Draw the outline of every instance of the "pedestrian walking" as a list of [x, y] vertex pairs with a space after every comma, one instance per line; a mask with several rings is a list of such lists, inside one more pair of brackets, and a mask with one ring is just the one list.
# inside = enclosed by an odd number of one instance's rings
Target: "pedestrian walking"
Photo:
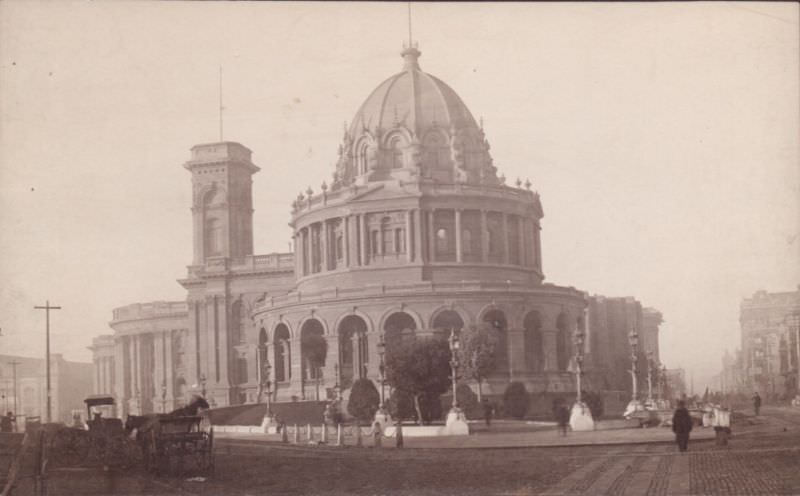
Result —
[[755, 393], [752, 399], [754, 408], [755, 416], [759, 416], [761, 404], [762, 404], [762, 400], [758, 392], [755, 392]]
[[672, 420], [672, 429], [675, 434], [677, 443], [680, 451], [682, 452], [686, 451], [688, 447], [689, 435], [693, 427], [693, 423], [690, 415], [686, 407], [685, 401], [680, 400], [675, 411]]
[[483, 398], [483, 406], [484, 418], [487, 429], [490, 427], [494, 409], [492, 405], [488, 400], [489, 399]]

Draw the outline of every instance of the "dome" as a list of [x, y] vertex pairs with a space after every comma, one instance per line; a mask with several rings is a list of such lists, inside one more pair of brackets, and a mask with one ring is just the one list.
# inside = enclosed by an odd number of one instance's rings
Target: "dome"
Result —
[[421, 53], [415, 47], [405, 49], [402, 53], [405, 63], [402, 71], [392, 76], [379, 85], [364, 102], [353, 119], [349, 131], [351, 135], [355, 136], [365, 129], [374, 133], [381, 129], [387, 130], [401, 124], [418, 136], [433, 127], [463, 129], [467, 128], [474, 131], [480, 131], [476, 121], [464, 103], [452, 88], [439, 79], [421, 70], [417, 60]]
[[421, 52], [413, 45], [401, 51], [404, 62], [403, 70], [382, 82], [367, 98], [357, 112], [345, 134], [334, 179], [334, 188], [353, 183], [361, 183], [391, 179], [412, 180], [417, 179], [451, 183], [462, 182], [496, 184], [497, 180], [483, 131], [461, 99], [452, 88], [439, 79], [421, 70], [418, 61]]

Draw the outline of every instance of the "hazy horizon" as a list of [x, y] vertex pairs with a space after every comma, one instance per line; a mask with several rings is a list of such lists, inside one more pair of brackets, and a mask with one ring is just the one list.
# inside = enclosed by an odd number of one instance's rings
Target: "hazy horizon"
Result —
[[[509, 184], [530, 178], [543, 203], [542, 244], [546, 281], [608, 296], [631, 296], [664, 314], [661, 336], [662, 361], [670, 368], [684, 367], [700, 391], [721, 368], [720, 356], [739, 347], [739, 303], [757, 290], [792, 291], [800, 284], [800, 229], [798, 5], [790, 3], [669, 3], [413, 4], [413, 38], [419, 43], [421, 67], [454, 88], [477, 119], [482, 117], [494, 162]], [[186, 299], [179, 283], [192, 259], [190, 174], [182, 168], [192, 145], [219, 140], [218, 77], [223, 66], [225, 139], [249, 146], [261, 171], [253, 177], [255, 253], [288, 251], [290, 204], [299, 191], [330, 181], [344, 125], [378, 84], [402, 68], [400, 50], [408, 35], [405, 3], [6, 2], [0, 3], [0, 315], [0, 353], [40, 356], [44, 349], [44, 312], [32, 309], [46, 301], [64, 308], [52, 313], [52, 352], [87, 361], [92, 337], [108, 333], [112, 308], [136, 302]]]

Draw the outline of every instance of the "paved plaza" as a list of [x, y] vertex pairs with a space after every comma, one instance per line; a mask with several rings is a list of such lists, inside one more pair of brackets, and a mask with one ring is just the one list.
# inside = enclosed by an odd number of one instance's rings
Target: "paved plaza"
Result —
[[[665, 429], [633, 429], [593, 433], [595, 437], [605, 436], [604, 444], [569, 444], [590, 438], [574, 432], [562, 439], [552, 430], [515, 434], [522, 439], [546, 438], [563, 440], [564, 445], [451, 449], [464, 441], [439, 437], [439, 447], [422, 449], [425, 440], [407, 438], [406, 448], [372, 448], [366, 438], [364, 448], [283, 444], [259, 439], [221, 439], [217, 446], [217, 473], [203, 481], [151, 478], [141, 474], [123, 474], [93, 470], [58, 470], [50, 472], [47, 487], [49, 496], [82, 494], [89, 495], [113, 494], [264, 495], [551, 495], [800, 495], [800, 411], [783, 408], [766, 408], [760, 417], [740, 416], [734, 426], [734, 434], [728, 446], [717, 446], [706, 429], [695, 429], [688, 453], [679, 453], [673, 443], [657, 439]], [[475, 443], [490, 446], [511, 433], [490, 434], [480, 433], [470, 437]], [[31, 484], [22, 484], [15, 494], [33, 494]], [[629, 442], [637, 436], [649, 442]]]

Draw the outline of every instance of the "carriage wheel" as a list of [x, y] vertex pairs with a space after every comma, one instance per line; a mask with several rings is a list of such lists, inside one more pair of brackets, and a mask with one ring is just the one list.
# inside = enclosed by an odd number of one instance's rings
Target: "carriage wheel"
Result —
[[86, 460], [90, 450], [90, 439], [85, 431], [69, 428], [57, 431], [50, 444], [51, 458], [57, 461], [58, 464], [64, 466], [75, 466]]

